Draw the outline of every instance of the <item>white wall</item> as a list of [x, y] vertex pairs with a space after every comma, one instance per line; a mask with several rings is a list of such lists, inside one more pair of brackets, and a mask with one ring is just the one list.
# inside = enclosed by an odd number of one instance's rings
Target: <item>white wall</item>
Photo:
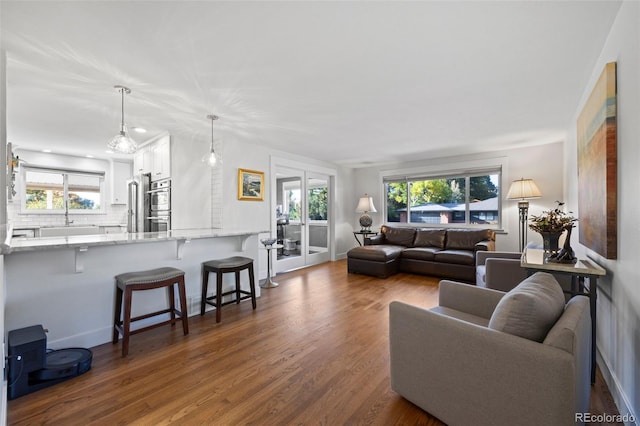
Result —
[[184, 229], [220, 227], [219, 223], [214, 224], [213, 207], [220, 204], [220, 196], [212, 190], [218, 187], [215, 183], [220, 179], [221, 174], [219, 170], [211, 168], [200, 160], [210, 149], [210, 139], [196, 135], [177, 134], [171, 136], [172, 219], [172, 229]]
[[[6, 170], [7, 165], [6, 144], [7, 146], [6, 131], [6, 53], [4, 49], [0, 49], [0, 170]], [[6, 290], [4, 266], [4, 257], [0, 255], [0, 332], [2, 332], [1, 340], [3, 349], [2, 354], [4, 360], [5, 354], [5, 325], [4, 320], [5, 312], [5, 294]], [[3, 365], [3, 378], [0, 396], [0, 425], [6, 425], [7, 397], [6, 399], [7, 389], [6, 373], [4, 370], [4, 362]], [[6, 214], [6, 186], [7, 182], [5, 176], [0, 176], [0, 225], [4, 225], [7, 219]]]
[[[271, 189], [269, 183], [271, 181], [270, 168], [271, 157], [276, 157], [298, 162], [303, 165], [310, 165], [337, 170], [335, 199], [336, 203], [335, 231], [336, 258], [346, 257], [346, 251], [354, 246], [350, 242], [353, 241], [350, 210], [353, 203], [352, 178], [352, 170], [343, 168], [333, 164], [320, 161], [310, 158], [293, 155], [287, 152], [270, 150], [259, 145], [242, 141], [226, 142], [223, 149], [223, 176], [222, 215], [224, 228], [243, 228], [250, 224], [252, 229], [275, 229], [275, 224], [271, 223], [272, 216], [270, 209]], [[265, 172], [265, 197], [263, 202], [237, 200], [237, 178], [238, 168], [256, 170]], [[265, 266], [266, 258], [259, 263]]]
[[[554, 208], [556, 199], [562, 201], [563, 191], [563, 171], [564, 167], [563, 156], [564, 151], [562, 142], [473, 155], [463, 155], [452, 157], [393, 164], [354, 170], [354, 193], [350, 220], [354, 228], [359, 228], [358, 220], [359, 214], [355, 213], [357, 198], [367, 193], [374, 197], [374, 203], [378, 212], [371, 215], [374, 221], [374, 228], [383, 224], [384, 216], [383, 189], [380, 173], [386, 170], [440, 167], [444, 164], [454, 165], [467, 162], [486, 161], [504, 162], [503, 177], [503, 225], [504, 231], [496, 235], [496, 249], [502, 251], [519, 251], [519, 215], [516, 201], [505, 200], [504, 198], [512, 181], [523, 177], [533, 179], [543, 194], [542, 198], [530, 200], [529, 214], [539, 214], [544, 210]], [[541, 236], [529, 230], [528, 241], [542, 244]]]
[[607, 270], [607, 276], [599, 281], [597, 320], [597, 334], [598, 362], [621, 413], [631, 412], [638, 422], [640, 414], [640, 271], [637, 266], [640, 250], [640, 233], [638, 185], [640, 181], [640, 119], [640, 4], [636, 1], [625, 1], [622, 5], [602, 52], [592, 71], [591, 78], [576, 109], [574, 122], [569, 124], [566, 148], [567, 165], [565, 169], [566, 198], [577, 212], [578, 189], [577, 184], [577, 148], [576, 121], [595, 83], [607, 62], [617, 61], [618, 112], [617, 133], [618, 176], [617, 180], [618, 204], [617, 214], [618, 228], [618, 260], [607, 260], [583, 246], [576, 244], [576, 251], [593, 259]]

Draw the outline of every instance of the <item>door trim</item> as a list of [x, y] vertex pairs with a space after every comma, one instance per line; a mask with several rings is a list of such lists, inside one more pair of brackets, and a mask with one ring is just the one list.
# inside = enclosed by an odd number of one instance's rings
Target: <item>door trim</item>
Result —
[[[276, 237], [277, 230], [276, 227], [276, 176], [278, 167], [293, 169], [301, 171], [306, 174], [306, 172], [327, 175], [329, 179], [329, 204], [328, 208], [329, 214], [328, 232], [329, 236], [329, 260], [336, 261], [335, 234], [335, 221], [337, 208], [335, 203], [336, 185], [337, 170], [335, 169], [281, 157], [270, 156], [270, 228], [272, 237]], [[276, 265], [275, 271], [279, 272]]]

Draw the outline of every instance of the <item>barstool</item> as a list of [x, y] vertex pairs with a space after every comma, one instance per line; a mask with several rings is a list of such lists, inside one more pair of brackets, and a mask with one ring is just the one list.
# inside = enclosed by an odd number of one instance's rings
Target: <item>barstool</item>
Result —
[[[188, 323], [184, 271], [170, 267], [164, 267], [151, 270], [119, 274], [115, 277], [116, 281], [116, 295], [113, 336], [113, 345], [118, 342], [119, 334], [122, 334], [122, 356], [124, 357], [128, 354], [129, 336], [170, 323], [175, 326], [176, 317], [181, 318], [184, 336], [188, 334]], [[155, 289], [167, 287], [169, 295], [169, 308], [131, 318], [132, 295], [134, 291]], [[169, 313], [170, 319], [134, 330], [130, 330], [131, 323], [140, 320]], [[177, 284], [181, 310], [177, 310], [175, 306], [174, 284]], [[124, 303], [124, 314], [121, 320], [122, 307]]]
[[[202, 291], [201, 308], [201, 315], [205, 315], [205, 306], [208, 304], [216, 307], [216, 321], [218, 324], [221, 320], [221, 307], [231, 303], [240, 303], [240, 301], [251, 298], [253, 310], [256, 309], [255, 283], [254, 276], [253, 259], [240, 256], [236, 256], [227, 258], [208, 261], [203, 263]], [[235, 289], [223, 293], [222, 289], [223, 273], [235, 272]], [[248, 269], [250, 287], [250, 291], [241, 290], [240, 285], [240, 271]], [[216, 273], [216, 294], [212, 296], [207, 297], [208, 283], [209, 273]], [[222, 303], [222, 297], [235, 293], [235, 299]], [[211, 301], [215, 298], [215, 302]]]

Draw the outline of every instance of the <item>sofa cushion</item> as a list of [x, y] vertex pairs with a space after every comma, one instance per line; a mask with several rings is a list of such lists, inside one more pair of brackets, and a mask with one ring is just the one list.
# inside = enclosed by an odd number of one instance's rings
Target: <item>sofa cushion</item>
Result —
[[496, 307], [489, 322], [489, 328], [522, 337], [533, 341], [542, 342], [549, 331], [564, 311], [565, 301], [562, 289], [551, 273], [538, 272], [524, 280], [502, 298]]
[[385, 243], [392, 245], [399, 245], [412, 248], [416, 230], [415, 228], [393, 227], [382, 226], [381, 231], [385, 236]]
[[447, 230], [446, 245], [446, 249], [470, 250], [474, 250], [477, 243], [486, 240], [491, 240], [494, 234], [492, 230], [485, 229], [481, 230], [468, 229], [457, 229], [453, 230]]
[[398, 258], [405, 247], [400, 246], [384, 245], [371, 245], [367, 246], [356, 247], [348, 251], [347, 256], [350, 258], [382, 262], [386, 262]]
[[413, 245], [415, 247], [436, 247], [442, 249], [445, 247], [446, 230], [442, 229], [425, 229], [421, 228], [416, 230], [415, 238]]
[[442, 306], [437, 306], [428, 310], [430, 311], [442, 315], [454, 318], [484, 327], [487, 327], [488, 323], [487, 319], [480, 316]]
[[449, 249], [436, 252], [434, 258], [436, 262], [465, 265], [474, 266], [475, 264], [475, 256], [473, 251], [463, 250], [450, 250]]
[[435, 257], [435, 253], [439, 251], [439, 249], [435, 247], [415, 247], [413, 248], [407, 248], [402, 251], [402, 258], [407, 259], [433, 261]]

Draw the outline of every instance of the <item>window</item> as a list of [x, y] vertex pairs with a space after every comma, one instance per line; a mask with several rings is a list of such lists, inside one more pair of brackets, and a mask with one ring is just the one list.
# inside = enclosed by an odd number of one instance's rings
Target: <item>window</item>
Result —
[[472, 226], [476, 225], [489, 226], [497, 228], [501, 226], [500, 217], [500, 189], [501, 173], [499, 169], [458, 173], [451, 175], [447, 175], [393, 178], [393, 177], [384, 178], [385, 191], [386, 195], [385, 202], [386, 222], [407, 223], [423, 225], [434, 225], [453, 224], [457, 226]]
[[88, 172], [31, 167], [25, 167], [24, 180], [24, 211], [33, 213], [40, 212], [54, 212], [59, 213], [63, 212], [68, 208], [69, 212], [102, 212], [102, 201], [104, 197], [103, 190], [104, 172]]

